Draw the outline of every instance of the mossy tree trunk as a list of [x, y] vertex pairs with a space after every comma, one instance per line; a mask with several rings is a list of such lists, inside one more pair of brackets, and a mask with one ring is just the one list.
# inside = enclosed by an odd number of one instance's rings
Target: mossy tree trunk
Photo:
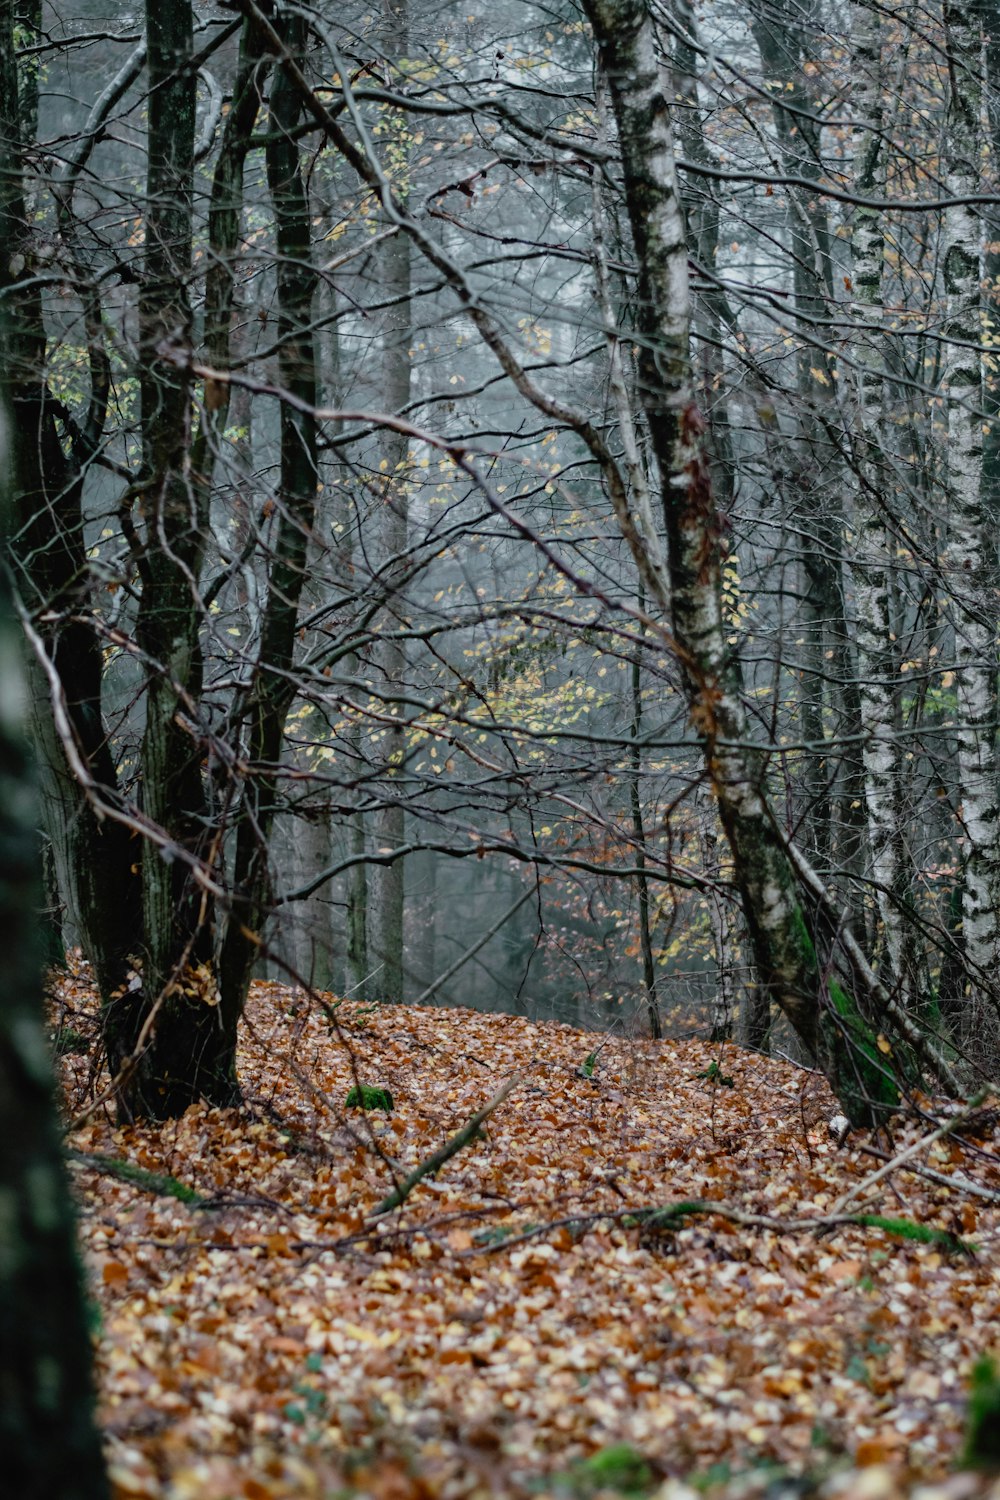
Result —
[[645, 0], [585, 0], [617, 121], [625, 192], [639, 272], [637, 288], [640, 384], [660, 475], [664, 526], [669, 548], [670, 620], [693, 725], [701, 743], [733, 859], [734, 878], [741, 895], [760, 982], [822, 1066], [853, 1122], [869, 1122], [895, 1095], [879, 1066], [874, 1040], [851, 995], [830, 981], [784, 838], [771, 813], [766, 792], [767, 751], [752, 747], [734, 668], [728, 653], [721, 604], [721, 529], [702, 441], [704, 423], [694, 403], [689, 348], [690, 311], [686, 232], [677, 189], [670, 109], [663, 94], [654, 28]]

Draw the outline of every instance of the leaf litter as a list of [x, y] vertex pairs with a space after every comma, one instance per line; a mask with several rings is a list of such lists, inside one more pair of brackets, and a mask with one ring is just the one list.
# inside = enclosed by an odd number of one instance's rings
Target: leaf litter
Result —
[[[827, 1126], [838, 1107], [819, 1075], [727, 1045], [601, 1035], [500, 1014], [338, 1002], [267, 981], [253, 985], [239, 1057], [246, 1106], [227, 1112], [194, 1105], [179, 1121], [119, 1128], [103, 1108], [68, 1136], [95, 1327], [99, 1402], [115, 1495], [201, 1500], [352, 1496], [395, 1497], [797, 1495], [954, 1500], [1000, 1492], [989, 1477], [959, 1472], [971, 1369], [1000, 1344], [1000, 1192], [996, 1112], [988, 1109], [864, 1189], [880, 1165], [933, 1129], [915, 1110], [877, 1140], [857, 1131], [839, 1149]], [[416, 1182], [398, 1210], [372, 1214], [512, 1078], [515, 1085], [457, 1152]], [[60, 1061], [69, 1115], [78, 1117], [99, 1087], [91, 1045], [65, 1049]], [[93, 1039], [96, 1007], [83, 966], [56, 985], [63, 1026]], [[864, 1222], [813, 1227], [846, 1199]], [[376, 1109], [346, 1107], [351, 1104], [384, 1091]]]

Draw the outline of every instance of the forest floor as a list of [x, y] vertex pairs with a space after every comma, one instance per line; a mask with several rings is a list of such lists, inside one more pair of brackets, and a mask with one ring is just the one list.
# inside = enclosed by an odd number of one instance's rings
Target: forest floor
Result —
[[[95, 1314], [100, 1408], [116, 1495], [176, 1500], [534, 1496], [819, 1496], [883, 1500], [914, 1492], [929, 1500], [1000, 1494], [1000, 1483], [958, 1472], [971, 1364], [1000, 1340], [1000, 1203], [902, 1168], [861, 1191], [881, 1162], [864, 1147], [896, 1153], [934, 1128], [912, 1112], [877, 1142], [857, 1132], [839, 1149], [826, 1128], [837, 1107], [818, 1075], [726, 1046], [601, 1036], [498, 1014], [332, 1003], [325, 1011], [290, 987], [255, 984], [239, 1061], [247, 1106], [226, 1112], [196, 1106], [171, 1124], [117, 1128], [103, 1109], [68, 1136]], [[80, 1112], [102, 1080], [94, 1077], [94, 1005], [82, 970], [58, 985], [55, 1007], [68, 1110]], [[999, 1190], [996, 1114], [983, 1115], [978, 1134], [951, 1135], [921, 1149], [911, 1165]], [[513, 1077], [518, 1080], [477, 1138], [414, 1188], [402, 1209], [371, 1219], [375, 1205]], [[851, 1208], [947, 1231], [938, 1244], [855, 1224], [809, 1230], [853, 1188]], [[699, 1212], [657, 1226], [636, 1221], [641, 1209], [710, 1198], [771, 1228]], [[393, 1112], [346, 1109], [347, 1092], [359, 1082], [391, 1091]]]

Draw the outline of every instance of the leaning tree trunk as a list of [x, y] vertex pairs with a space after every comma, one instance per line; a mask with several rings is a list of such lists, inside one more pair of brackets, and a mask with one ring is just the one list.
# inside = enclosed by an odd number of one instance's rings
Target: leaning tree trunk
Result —
[[[23, 694], [7, 573], [0, 570], [0, 1248], [0, 1444], [4, 1487], [19, 1500], [103, 1500], [108, 1493], [99, 1439], [94, 1424], [90, 1371], [91, 1355], [79, 1265], [75, 1253], [71, 1202], [61, 1163], [47, 1044], [43, 1028], [40, 957], [36, 913], [40, 897], [37, 818], [20, 710]], [[0, 3], [0, 70], [13, 71], [13, 52], [2, 45], [4, 31], [9, 38], [12, 5]], [[9, 456], [7, 400], [0, 402], [0, 475], [6, 475]], [[0, 136], [6, 135], [7, 119], [0, 119]]]
[[817, 947], [818, 930], [801, 896], [789, 853], [767, 805], [764, 754], [748, 748], [748, 727], [727, 651], [721, 606], [719, 522], [702, 447], [702, 421], [694, 404], [689, 351], [689, 299], [686, 237], [677, 189], [670, 112], [659, 79], [654, 30], [644, 0], [585, 0], [617, 118], [625, 189], [639, 272], [637, 291], [642, 392], [661, 477], [661, 496], [669, 553], [671, 623], [694, 728], [700, 740], [733, 857], [735, 880], [742, 898], [760, 980], [823, 1067], [852, 1121], [871, 1121], [896, 1095], [881, 1069], [870, 1032], [851, 993], [827, 978]]

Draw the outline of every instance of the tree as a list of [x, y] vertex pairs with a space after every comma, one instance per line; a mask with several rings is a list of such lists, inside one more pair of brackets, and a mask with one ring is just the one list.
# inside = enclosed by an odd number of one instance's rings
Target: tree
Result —
[[878, 1109], [894, 1099], [894, 1087], [879, 1064], [873, 1035], [854, 997], [839, 981], [828, 978], [820, 954], [825, 934], [804, 900], [792, 855], [769, 810], [763, 758], [746, 748], [747, 726], [724, 638], [718, 520], [702, 446], [703, 424], [694, 405], [688, 349], [689, 329], [687, 247], [676, 184], [670, 112], [662, 91], [652, 20], [642, 0], [590, 0], [587, 8], [611, 91], [618, 125], [625, 189], [639, 269], [640, 372], [648, 422], [659, 468], [669, 564], [671, 625], [693, 723], [702, 745], [729, 844], [761, 981], [787, 1016], [811, 1053], [819, 1057], [850, 1117], [859, 1122], [878, 1117]]
[[[75, 1250], [73, 1212], [61, 1156], [48, 1045], [43, 1020], [38, 910], [41, 898], [35, 796], [24, 723], [25, 690], [8, 571], [0, 567], [0, 1248], [0, 1453], [6, 1485], [26, 1500], [102, 1500], [108, 1493], [99, 1438], [94, 1424], [90, 1340], [86, 1324], [81, 1273]], [[0, 460], [7, 469], [11, 432], [9, 406], [0, 404]], [[0, 495], [0, 536], [8, 537], [7, 495]], [[3, 51], [0, 68], [11, 71], [12, 52]], [[0, 134], [8, 140], [12, 120], [1, 118]], [[10, 6], [1, 13], [9, 25]]]
[[[984, 500], [981, 331], [982, 221], [976, 209], [958, 200], [944, 210], [941, 247], [945, 308], [942, 386], [947, 408], [948, 482], [953, 504], [946, 561], [952, 581], [958, 721], [957, 741], [965, 846], [962, 894], [964, 950], [978, 1004], [996, 1010], [997, 998], [992, 982], [1000, 952], [1000, 811], [996, 749], [996, 659], [993, 594], [996, 575], [994, 546], [989, 543], [990, 523]], [[976, 5], [946, 5], [944, 21], [950, 61], [949, 94], [942, 172], [946, 192], [955, 200], [976, 192], [980, 184], [977, 166], [982, 146], [980, 118], [982, 100], [981, 23]]]
[[[119, 501], [118, 516], [137, 584], [133, 649], [145, 675], [140, 751], [141, 809], [129, 802], [111, 752], [104, 714], [101, 642], [92, 603], [76, 598], [88, 577], [83, 500], [85, 471], [100, 445], [111, 379], [96, 303], [89, 311], [91, 395], [87, 429], [80, 435], [49, 387], [44, 309], [38, 291], [13, 289], [17, 313], [11, 381], [17, 434], [19, 528], [14, 542], [22, 587], [42, 627], [33, 634], [42, 696], [55, 699], [56, 712], [39, 711], [49, 786], [49, 813], [102, 997], [105, 1042], [123, 1116], [176, 1114], [199, 1096], [223, 1105], [239, 1098], [235, 1066], [236, 1032], [268, 903], [267, 842], [274, 816], [274, 768], [293, 691], [288, 681], [316, 482], [315, 422], [309, 413], [283, 407], [278, 515], [267, 561], [269, 587], [259, 623], [257, 658], [234, 703], [234, 733], [247, 729], [252, 775], [221, 795], [235, 799], [234, 902], [220, 909], [221, 826], [214, 820], [204, 759], [204, 614], [229, 574], [203, 584], [211, 527], [211, 490], [204, 471], [216, 456], [227, 407], [231, 289], [243, 167], [266, 66], [246, 29], [237, 91], [216, 173], [210, 229], [214, 274], [208, 288], [208, 352], [219, 360], [204, 378], [200, 431], [196, 431], [191, 292], [196, 109], [192, 9], [179, 4], [148, 9], [146, 50], [150, 95], [136, 367], [140, 390], [141, 470]], [[297, 104], [284, 90], [281, 64], [272, 89], [268, 174], [277, 230], [282, 387], [309, 408], [315, 405], [311, 318], [310, 226], [294, 138]], [[11, 196], [7, 210], [12, 243], [23, 246], [22, 264], [33, 264], [32, 231], [23, 202]], [[302, 26], [282, 23], [281, 46], [295, 47]], [[62, 182], [62, 207], [72, 223], [72, 182]], [[10, 106], [22, 152], [23, 107], [15, 105]], [[107, 121], [102, 115], [92, 125], [95, 140]]]

